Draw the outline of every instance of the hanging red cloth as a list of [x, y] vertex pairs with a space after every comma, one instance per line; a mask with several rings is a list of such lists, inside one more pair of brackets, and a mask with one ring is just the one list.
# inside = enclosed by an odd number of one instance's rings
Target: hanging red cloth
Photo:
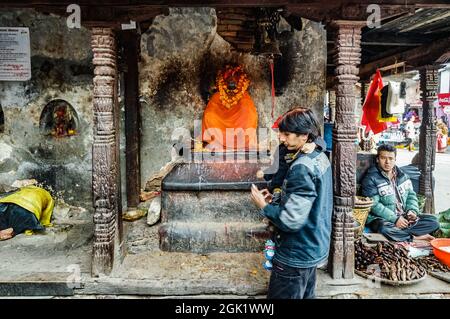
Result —
[[383, 87], [383, 83], [381, 75], [378, 69], [371, 83], [362, 108], [363, 112], [361, 124], [366, 126], [366, 135], [371, 129], [375, 135], [387, 129], [387, 124], [378, 120], [380, 111], [381, 101], [381, 90]]

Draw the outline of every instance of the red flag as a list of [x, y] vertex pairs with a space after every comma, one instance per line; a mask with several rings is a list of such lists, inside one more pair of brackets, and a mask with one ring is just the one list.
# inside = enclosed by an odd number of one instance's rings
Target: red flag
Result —
[[272, 129], [278, 129], [279, 127], [279, 125], [278, 127], [279, 123], [283, 117], [284, 115], [284, 114], [280, 116], [279, 116], [273, 124], [272, 127]]
[[381, 90], [383, 87], [382, 77], [378, 69], [371, 83], [362, 108], [363, 112], [361, 124], [366, 126], [366, 133], [368, 133], [371, 129], [375, 135], [387, 129], [387, 124], [383, 122], [379, 122], [378, 115], [380, 111], [381, 95]]

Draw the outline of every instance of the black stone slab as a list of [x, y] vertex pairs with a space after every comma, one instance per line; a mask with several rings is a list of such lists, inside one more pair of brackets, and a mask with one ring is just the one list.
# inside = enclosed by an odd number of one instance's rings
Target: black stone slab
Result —
[[257, 171], [262, 167], [262, 163], [236, 162], [229, 163], [227, 162], [203, 162], [199, 163], [182, 163], [176, 166], [164, 179], [162, 183], [162, 191], [180, 191], [184, 190], [191, 191], [214, 190], [236, 190], [249, 191], [252, 183], [256, 184], [261, 189], [267, 187], [267, 182], [262, 179], [258, 179], [256, 176]]
[[262, 218], [257, 207], [251, 200], [251, 196], [250, 191], [235, 191], [229, 190], [227, 191], [164, 191], [161, 198], [162, 204], [162, 222], [173, 221], [178, 221], [201, 222], [207, 221], [218, 222], [260, 222]]
[[71, 296], [75, 294], [72, 288], [69, 288], [66, 282], [53, 282], [49, 281], [31, 282], [0, 282], [0, 296], [6, 297], [7, 296]]
[[177, 252], [209, 253], [214, 252], [257, 252], [264, 250], [264, 240], [269, 238], [270, 234], [267, 230], [265, 224], [261, 223], [210, 223], [212, 222], [196, 223], [171, 222], [162, 224], [159, 229], [160, 243], [160, 249], [164, 251]]

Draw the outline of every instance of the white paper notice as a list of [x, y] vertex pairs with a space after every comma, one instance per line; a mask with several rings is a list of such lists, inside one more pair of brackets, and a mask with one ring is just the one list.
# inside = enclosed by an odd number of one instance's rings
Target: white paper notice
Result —
[[30, 41], [29, 30], [28, 28], [20, 27], [0, 27], [0, 81], [26, 81], [32, 78], [31, 77]]

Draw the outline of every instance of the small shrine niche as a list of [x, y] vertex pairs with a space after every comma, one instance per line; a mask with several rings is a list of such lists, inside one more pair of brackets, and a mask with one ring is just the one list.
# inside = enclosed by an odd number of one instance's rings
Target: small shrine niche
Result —
[[56, 138], [67, 137], [75, 135], [78, 133], [78, 119], [77, 114], [74, 108], [66, 101], [59, 99], [50, 102], [45, 106], [42, 112], [40, 119], [40, 128], [44, 135], [51, 136]]

